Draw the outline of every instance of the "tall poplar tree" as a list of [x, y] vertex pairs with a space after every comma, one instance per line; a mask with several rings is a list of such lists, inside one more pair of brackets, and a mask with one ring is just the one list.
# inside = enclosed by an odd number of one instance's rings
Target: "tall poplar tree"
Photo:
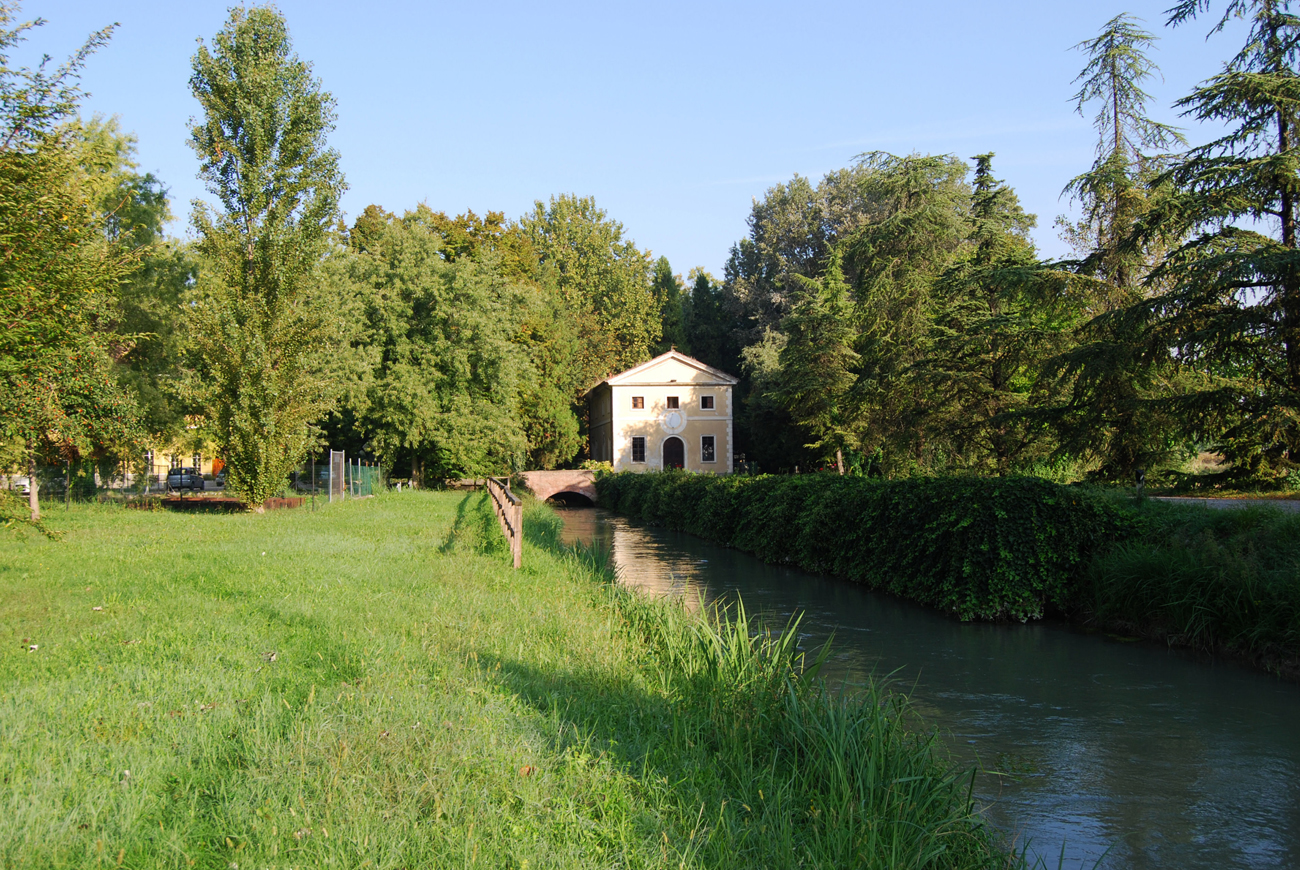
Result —
[[[1137, 309], [1149, 319], [1150, 346], [1170, 349], [1178, 365], [1201, 380], [1195, 389], [1183, 389], [1171, 404], [1190, 437], [1210, 440], [1233, 464], [1237, 472], [1260, 476], [1300, 465], [1300, 244], [1296, 210], [1300, 199], [1300, 21], [1285, 0], [1228, 0], [1213, 32], [1219, 32], [1234, 16], [1248, 19], [1251, 27], [1245, 44], [1220, 72], [1177, 103], [1187, 116], [1227, 127], [1225, 135], [1182, 154], [1163, 176], [1178, 192], [1150, 220], [1152, 229], [1188, 234], [1188, 240], [1171, 251], [1149, 278], [1149, 285], [1166, 289]], [[1183, 0], [1170, 11], [1172, 26], [1191, 21], [1211, 6], [1208, 0]]]
[[218, 446], [229, 470], [227, 486], [257, 511], [279, 488], [312, 446], [311, 424], [329, 407], [330, 384], [312, 365], [312, 353], [331, 341], [322, 300], [311, 278], [328, 246], [344, 184], [337, 153], [325, 143], [334, 121], [333, 100], [293, 51], [285, 19], [273, 7], [235, 8], [210, 47], [201, 44], [194, 58], [190, 87], [203, 109], [202, 119], [192, 122], [190, 143], [201, 161], [200, 176], [221, 205], [218, 210], [196, 200], [191, 216], [207, 266], [191, 338], [200, 360], [196, 383], [211, 412]]

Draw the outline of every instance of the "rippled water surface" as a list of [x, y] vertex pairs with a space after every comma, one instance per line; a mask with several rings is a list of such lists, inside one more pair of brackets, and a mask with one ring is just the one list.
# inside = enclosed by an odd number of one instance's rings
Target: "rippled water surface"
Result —
[[874, 674], [891, 674], [962, 760], [1000, 773], [981, 773], [975, 786], [989, 818], [1056, 867], [1064, 844], [1065, 866], [1153, 868], [1300, 867], [1300, 687], [1238, 666], [1153, 645], [1085, 635], [1057, 625], [996, 626], [963, 624], [849, 583], [776, 566], [687, 535], [638, 525], [596, 508], [562, 509], [568, 539], [595, 543], [610, 551], [622, 582], [654, 592], [710, 601], [739, 594], [748, 606], [781, 621], [802, 610], [803, 645], [810, 650], [834, 633], [830, 679], [855, 684]]

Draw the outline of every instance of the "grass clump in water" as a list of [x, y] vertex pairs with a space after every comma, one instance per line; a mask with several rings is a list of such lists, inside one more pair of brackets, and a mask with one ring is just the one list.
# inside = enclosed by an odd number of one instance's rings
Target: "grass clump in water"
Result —
[[764, 633], [740, 610], [707, 619], [594, 582], [602, 567], [555, 544], [558, 519], [543, 506], [530, 507], [524, 570], [513, 572], [484, 495], [404, 493], [306, 511], [280, 511], [263, 516], [171, 514], [89, 505], [53, 518], [65, 540], [11, 540], [0, 555], [0, 865], [7, 867], [594, 867], [1001, 866], [1017, 861], [971, 809], [964, 779], [952, 772], [932, 739], [907, 730], [904, 702], [881, 694], [836, 699], [800, 668], [793, 633]]

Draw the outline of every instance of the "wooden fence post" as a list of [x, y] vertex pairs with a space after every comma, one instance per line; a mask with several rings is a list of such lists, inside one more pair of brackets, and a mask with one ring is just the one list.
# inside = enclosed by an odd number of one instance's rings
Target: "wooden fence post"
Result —
[[520, 568], [522, 563], [522, 501], [510, 491], [508, 479], [505, 483], [493, 477], [486, 477], [483, 482], [489, 492], [500, 527], [510, 546], [514, 569]]

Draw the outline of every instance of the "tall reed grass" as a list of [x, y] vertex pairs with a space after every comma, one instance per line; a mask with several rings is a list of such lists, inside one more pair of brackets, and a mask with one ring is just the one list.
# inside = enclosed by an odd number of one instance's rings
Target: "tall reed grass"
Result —
[[1100, 621], [1203, 649], [1235, 651], [1274, 662], [1300, 657], [1300, 516], [1265, 507], [1213, 511], [1201, 507], [1147, 503], [1143, 509], [1146, 532], [1097, 555], [1079, 593], [1082, 606]]
[[951, 767], [934, 733], [911, 730], [917, 721], [904, 697], [877, 683], [850, 695], [832, 693], [817, 675], [828, 649], [807, 662], [797, 646], [798, 618], [776, 633], [753, 619], [741, 603], [700, 612], [620, 594], [618, 606], [629, 626], [653, 652], [665, 693], [678, 712], [672, 743], [660, 750], [697, 757], [712, 769], [714, 801], [701, 794], [701, 805], [717, 804], [714, 825], [699, 854], [710, 867], [726, 862], [729, 856], [746, 856], [753, 866], [894, 867], [1003, 867], [1021, 863], [982, 822], [970, 796], [971, 774]]

